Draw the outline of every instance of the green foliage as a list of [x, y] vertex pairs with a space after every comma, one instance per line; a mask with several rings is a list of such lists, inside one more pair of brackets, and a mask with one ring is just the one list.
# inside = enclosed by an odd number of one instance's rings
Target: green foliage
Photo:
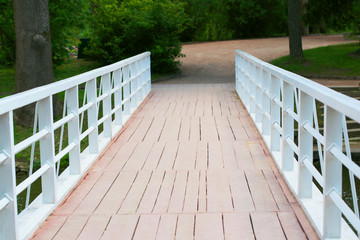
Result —
[[93, 25], [94, 33], [91, 44], [91, 49], [87, 52], [93, 57], [107, 63], [112, 63], [145, 51], [151, 51], [152, 57], [152, 70], [156, 72], [163, 72], [174, 71], [179, 64], [178, 58], [181, 57], [181, 44], [179, 37], [184, 28], [183, 24], [186, 20], [186, 16], [184, 12], [184, 7], [182, 3], [178, 1], [164, 0], [126, 0], [122, 1], [114, 0], [93, 0]]
[[354, 52], [359, 48], [358, 44], [350, 43], [352, 44], [339, 45], [316, 48], [314, 49], [304, 50], [304, 54], [306, 62], [301, 64], [289, 63], [289, 56], [282, 57], [278, 59], [273, 60], [271, 63], [292, 72], [305, 76], [317, 76], [321, 75], [326, 76], [339, 76], [356, 77], [360, 76], [360, 65], [359, 56], [354, 55]]
[[14, 21], [12, 5], [12, 1], [8, 0], [0, 0], [0, 64], [4, 64], [8, 65], [10, 64], [14, 61], [15, 55], [15, 40]]

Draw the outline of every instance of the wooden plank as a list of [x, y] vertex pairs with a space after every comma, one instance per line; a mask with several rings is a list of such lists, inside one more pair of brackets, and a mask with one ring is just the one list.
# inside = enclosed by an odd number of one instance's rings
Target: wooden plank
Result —
[[229, 142], [230, 141], [221, 141], [221, 145], [223, 158], [224, 166], [225, 169], [229, 169], [233, 170], [238, 169], [237, 161], [234, 148], [233, 141]]
[[181, 122], [181, 124], [179, 134], [179, 141], [188, 141], [190, 138], [190, 126], [191, 122], [190, 117], [182, 117]]
[[203, 141], [218, 141], [219, 139], [217, 129], [214, 118], [209, 116], [207, 117], [201, 117], [200, 120], [200, 125], [201, 129], [200, 134], [201, 134], [200, 139]]
[[191, 117], [190, 128], [190, 141], [200, 141], [200, 118], [198, 117]]
[[254, 234], [252, 230], [252, 226], [250, 218], [249, 213], [224, 213], [223, 215], [224, 221], [224, 225], [225, 239], [230, 240], [235, 240], [242, 239], [253, 240], [255, 239]]
[[225, 96], [222, 100], [221, 102], [220, 100], [220, 105], [222, 116], [230, 116], [231, 114], [229, 108], [229, 107], [225, 98]]
[[219, 141], [213, 142], [215, 141], [210, 141], [208, 144], [208, 154], [209, 152], [208, 161], [208, 169], [223, 169], [224, 167], [222, 152], [221, 144]]
[[159, 161], [164, 151], [165, 146], [165, 142], [155, 142], [148, 156], [142, 169], [145, 170], [152, 170], [156, 169], [159, 163]]
[[160, 188], [161, 185], [164, 177], [164, 171], [158, 170], [154, 171], [153, 172], [150, 181], [146, 190], [144, 194], [137, 210], [138, 213], [151, 213], [154, 207]]
[[241, 170], [229, 170], [228, 175], [229, 173], [229, 180], [231, 192], [232, 197], [235, 211], [240, 212], [248, 212], [255, 211], [255, 209], [252, 197], [249, 191], [249, 188], [243, 171]]
[[297, 220], [296, 216], [291, 212], [278, 212], [278, 217], [282, 226], [282, 228], [285, 234], [287, 239], [298, 240], [305, 240], [307, 239], [304, 232], [303, 231]]
[[116, 141], [116, 142], [121, 144], [128, 141], [131, 136], [136, 130], [142, 121], [144, 119], [141, 117], [133, 116], [132, 115], [131, 120], [129, 120], [122, 130]]
[[198, 202], [199, 182], [199, 171], [194, 170], [190, 170], [188, 174], [187, 184], [185, 196], [183, 212], [186, 213], [193, 213], [197, 212]]
[[186, 142], [180, 142], [177, 156], [176, 157], [174, 166], [174, 170], [186, 170], [195, 169], [196, 153], [197, 147], [197, 143], [195, 142], [188, 141]]
[[104, 240], [125, 239], [131, 239], [134, 233], [139, 217], [138, 215], [113, 215], [101, 239]]
[[[249, 140], [249, 137], [242, 124], [238, 116], [228, 116], [228, 118], [232, 131], [234, 134], [236, 140], [241, 141], [245, 141]], [[255, 130], [254, 128], [251, 129]]]
[[123, 144], [120, 150], [106, 167], [104, 170], [105, 171], [115, 171], [119, 172], [123, 167], [126, 163], [126, 162], [130, 157], [133, 153], [137, 144], [136, 142], [128, 142]]
[[245, 142], [244, 142], [237, 141], [233, 143], [236, 157], [237, 161], [238, 168], [241, 169], [255, 169], [255, 164], [254, 166], [253, 160]]
[[102, 235], [105, 230], [110, 218], [110, 216], [102, 215], [91, 215], [88, 220], [86, 224], [82, 230], [81, 233], [77, 239], [78, 240], [79, 240], [100, 239]]
[[138, 127], [130, 137], [128, 140], [128, 141], [132, 141], [139, 142], [143, 141], [144, 138], [146, 134], [153, 122], [154, 118], [155, 117], [146, 117], [146, 115], [143, 119], [143, 120], [139, 125]]
[[195, 169], [201, 170], [205, 170], [207, 169], [208, 161], [208, 143], [203, 141], [197, 143], [197, 146], [196, 163]]
[[195, 113], [194, 116], [204, 116], [204, 102], [200, 100], [199, 99], [196, 103], [195, 109]]
[[152, 214], [153, 215], [141, 215], [139, 221], [134, 235], [133, 240], [155, 239], [157, 231], [158, 223], [159, 223], [160, 215], [156, 215]]
[[193, 232], [194, 234], [194, 214], [179, 214], [178, 217], [178, 221], [176, 231], [176, 239], [179, 240], [186, 240], [193, 239], [194, 237]]
[[263, 173], [268, 183], [273, 196], [280, 211], [291, 211], [291, 207], [284, 194], [278, 182], [275, 177], [273, 172], [270, 170], [263, 170]]
[[131, 155], [123, 168], [123, 171], [138, 171], [142, 169], [147, 158], [152, 148], [153, 144], [154, 143], [144, 142], [140, 142], [135, 149], [132, 155]]
[[60, 240], [67, 239], [69, 240], [76, 239], [80, 233], [86, 223], [88, 216], [86, 215], [72, 215], [70, 216], [69, 216], [64, 224], [61, 228], [57, 233], [53, 239], [56, 240]]
[[50, 215], [48, 218], [40, 227], [35, 233], [31, 239], [33, 240], [52, 239], [63, 225], [65, 222], [67, 218], [67, 216], [55, 215]]
[[161, 133], [164, 127], [165, 122], [165, 118], [161, 117], [158, 115], [159, 116], [155, 116], [155, 117], [152, 124], [149, 129], [144, 138], [143, 141], [149, 141], [154, 142], [159, 140], [160, 136]]
[[195, 239], [201, 240], [205, 240], [212, 239], [217, 240], [224, 239], [223, 230], [222, 220], [222, 216], [221, 213], [201, 213], [196, 215], [195, 235]]
[[198, 207], [197, 211], [200, 212], [206, 212], [207, 210], [207, 173], [205, 170], [201, 170], [200, 172], [199, 189], [198, 203]]
[[279, 210], [273, 197], [270, 190], [268, 185], [261, 171], [262, 170], [250, 170], [250, 169], [244, 171], [247, 179], [250, 190], [255, 206], [256, 211], [277, 211]]
[[140, 171], [137, 176], [129, 192], [123, 202], [118, 212], [118, 214], [125, 214], [134, 213], [136, 212], [144, 192], [145, 191], [151, 175], [151, 172], [145, 171]]
[[186, 188], [186, 184], [188, 175], [188, 171], [184, 171], [180, 170], [181, 171], [177, 171], [173, 189], [169, 205], [168, 212], [169, 213], [181, 213], [183, 209], [184, 199]]
[[119, 176], [116, 179], [109, 190], [104, 197], [96, 209], [94, 213], [97, 214], [114, 214], [119, 210], [121, 205], [130, 189], [136, 177], [137, 173], [138, 172], [120, 172]]
[[172, 117], [167, 117], [166, 120], [163, 131], [162, 132], [160, 136], [159, 141], [177, 141], [178, 139], [179, 132], [180, 128], [181, 120], [179, 117], [175, 117], [171, 116]]
[[218, 130], [220, 141], [235, 141], [235, 137], [229, 124], [227, 116], [215, 116], [216, 125]]
[[275, 212], [252, 212], [251, 214], [251, 218], [253, 225], [255, 235], [257, 240], [266, 240], [271, 239], [284, 240], [286, 239], [284, 235], [283, 231], [276, 214]]
[[159, 240], [164, 240], [175, 239], [175, 232], [177, 220], [177, 215], [175, 214], [162, 214], [161, 216], [157, 234], [156, 239]]
[[260, 142], [253, 142], [250, 144], [248, 144], [248, 147], [254, 163], [256, 168], [259, 169], [271, 169], [271, 167], [269, 163], [269, 161], [272, 161], [266, 155], [263, 148], [262, 147], [259, 143]]
[[208, 170], [207, 173], [207, 212], [232, 212], [233, 208], [230, 190], [227, 174], [225, 170], [216, 169], [218, 170]]
[[174, 162], [178, 151], [178, 147], [179, 143], [177, 142], [167, 142], [165, 146], [164, 151], [160, 159], [158, 164], [157, 169], [162, 170], [169, 170], [173, 169]]
[[166, 170], [164, 179], [159, 193], [153, 211], [153, 213], [166, 213], [169, 205], [170, 197], [171, 199], [171, 194], [173, 187], [176, 174], [176, 172], [174, 171], [167, 171]]
[[216, 116], [221, 116], [221, 108], [219, 100], [216, 95], [213, 95], [212, 97], [212, 101], [213, 115]]
[[97, 182], [91, 190], [87, 195], [81, 202], [77, 208], [74, 212], [74, 214], [89, 214], [93, 213], [96, 208], [101, 201], [104, 196], [115, 180], [118, 174], [119, 173], [113, 172], [104, 172]]

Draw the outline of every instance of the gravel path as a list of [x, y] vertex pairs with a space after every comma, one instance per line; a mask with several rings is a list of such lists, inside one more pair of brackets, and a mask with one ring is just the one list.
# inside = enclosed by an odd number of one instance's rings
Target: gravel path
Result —
[[[166, 80], [160, 82], [163, 83], [225, 83], [234, 81], [234, 55], [235, 49], [239, 49], [255, 56], [262, 60], [267, 61], [289, 54], [288, 37], [281, 37], [277, 38], [256, 39], [242, 40], [238, 40], [211, 42], [188, 44], [183, 45], [182, 53], [187, 57], [182, 59], [181, 73], [179, 76]], [[342, 35], [332, 35], [328, 36], [311, 36], [303, 37], [303, 48], [307, 49], [344, 43], [348, 43], [349, 41], [344, 40]]]

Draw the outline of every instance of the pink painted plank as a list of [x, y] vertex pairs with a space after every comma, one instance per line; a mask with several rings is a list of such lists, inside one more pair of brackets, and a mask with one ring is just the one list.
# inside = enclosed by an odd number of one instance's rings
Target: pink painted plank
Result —
[[249, 115], [246, 116], [248, 117], [241, 117], [240, 120], [243, 126], [245, 131], [249, 138], [249, 140], [258, 140], [260, 137], [257, 132], [255, 126], [253, 124], [251, 119]]
[[61, 228], [57, 233], [53, 239], [56, 240], [61, 240], [65, 239], [69, 240], [76, 239], [80, 233], [80, 232], [86, 223], [88, 216], [86, 215], [71, 215], [73, 216], [69, 216], [64, 224]]
[[174, 170], [184, 170], [195, 169], [196, 151], [197, 147], [197, 143], [196, 142], [192, 142], [186, 141], [188, 142], [180, 142], [177, 156], [176, 157], [174, 166]]
[[132, 185], [136, 177], [137, 173], [135, 172], [120, 172], [119, 176], [116, 179], [113, 184], [100, 203], [96, 209], [94, 213], [97, 214], [115, 214], [119, 209], [128, 192]]
[[165, 142], [155, 142], [153, 146], [143, 167], [143, 170], [152, 170], [156, 169], [159, 163], [159, 161], [163, 153], [165, 146]]
[[207, 169], [208, 161], [208, 143], [203, 141], [199, 141], [197, 144], [196, 164], [195, 168], [199, 170], [205, 170]]
[[221, 143], [218, 141], [211, 141], [207, 144], [209, 144], [208, 151], [209, 154], [208, 159], [208, 169], [223, 169], [224, 167]]
[[255, 169], [255, 164], [254, 166], [253, 160], [249, 151], [247, 147], [247, 143], [242, 141], [237, 141], [233, 143], [236, 157], [237, 161], [238, 168], [241, 169]]
[[196, 104], [195, 108], [195, 112], [194, 116], [203, 116], [204, 114], [204, 102], [202, 101], [197, 101]]
[[221, 108], [220, 103], [217, 97], [218, 96], [214, 96], [213, 94], [212, 98], [212, 102], [213, 114], [215, 116], [221, 116]]
[[161, 133], [164, 127], [165, 122], [165, 118], [161, 117], [158, 115], [159, 116], [155, 116], [155, 117], [152, 124], [149, 129], [145, 136], [143, 141], [152, 141], [150, 142], [158, 141]]
[[157, 228], [159, 223], [160, 215], [156, 215], [152, 214], [154, 215], [141, 215], [139, 221], [134, 235], [133, 240], [155, 239], [157, 231]]
[[205, 170], [201, 170], [200, 173], [199, 188], [198, 203], [198, 207], [197, 211], [200, 212], [206, 212], [207, 210], [207, 175]]
[[176, 239], [183, 240], [193, 239], [194, 237], [193, 232], [194, 234], [194, 214], [179, 214], [178, 217], [178, 219], [176, 231]]
[[175, 158], [177, 154], [178, 150], [178, 147], [179, 143], [177, 142], [167, 142], [165, 146], [164, 151], [162, 155], [158, 164], [157, 169], [162, 170], [169, 170], [173, 169]]
[[75, 189], [71, 192], [54, 212], [53, 215], [68, 215], [73, 213], [84, 198], [89, 192], [96, 183], [101, 176], [102, 176], [102, 172], [100, 172], [90, 171], [90, 172], [86, 174]]
[[252, 226], [250, 218], [249, 213], [224, 213], [223, 215], [224, 221], [224, 225], [225, 239], [230, 240], [235, 240], [242, 239], [253, 240], [255, 239], [254, 234], [252, 230]]
[[207, 208], [208, 212], [232, 212], [233, 208], [231, 196], [229, 183], [226, 171], [219, 169], [214, 170], [207, 170]]
[[278, 212], [278, 217], [282, 226], [283, 231], [284, 231], [287, 238], [287, 239], [298, 240], [305, 240], [307, 239], [304, 232], [303, 231], [297, 220], [296, 216], [291, 212]]
[[190, 117], [182, 117], [181, 122], [181, 124], [179, 134], [179, 141], [188, 141], [190, 138]]
[[248, 169], [250, 170], [245, 170], [245, 173], [251, 193], [255, 206], [256, 211], [277, 211], [279, 210], [274, 199], [267, 183], [261, 171], [262, 170], [252, 170]]
[[153, 211], [153, 213], [166, 213], [169, 205], [170, 197], [171, 199], [171, 194], [173, 187], [175, 179], [176, 173], [175, 171], [167, 171], [166, 170], [164, 179], [159, 193]]
[[139, 217], [138, 215], [113, 215], [101, 239], [104, 240], [125, 239], [131, 239], [134, 233]]
[[229, 170], [228, 175], [229, 173], [229, 179], [231, 192], [235, 211], [240, 212], [248, 212], [255, 211], [255, 209], [252, 197], [249, 191], [249, 188], [243, 171], [241, 170]]
[[144, 142], [140, 142], [135, 149], [132, 155], [131, 155], [123, 168], [123, 171], [138, 171], [142, 169], [145, 162], [152, 148], [153, 144], [154, 143]]
[[122, 130], [116, 141], [116, 142], [121, 143], [128, 141], [131, 136], [136, 130], [139, 126], [143, 119], [142, 117], [132, 116]]
[[132, 141], [139, 142], [143, 140], [146, 134], [153, 122], [154, 118], [155, 117], [144, 117], [142, 122], [140, 123], [138, 127], [134, 132], [129, 138], [128, 141]]
[[131, 188], [123, 202], [118, 212], [118, 214], [125, 214], [134, 213], [136, 212], [144, 192], [145, 191], [151, 175], [151, 172], [145, 171], [140, 171], [137, 176]]
[[215, 116], [216, 125], [219, 133], [220, 141], [234, 141], [235, 139], [235, 137], [230, 126], [227, 116]]
[[[248, 134], [247, 133], [244, 128], [244, 127], [241, 122], [238, 116], [228, 116], [228, 119], [232, 130], [234, 134], [236, 140], [240, 141], [244, 141], [249, 140]], [[252, 128], [252, 129], [256, 130], [253, 128]]]
[[190, 101], [188, 106], [187, 107], [186, 113], [183, 115], [188, 116], [194, 116], [195, 114], [196, 106], [196, 102], [194, 101]]
[[195, 239], [201, 240], [205, 240], [212, 239], [217, 240], [224, 239], [223, 232], [222, 217], [221, 213], [200, 213], [196, 215], [195, 235]]
[[113, 172], [104, 172], [103, 174], [91, 190], [87, 195], [82, 201], [74, 212], [74, 214], [89, 214], [93, 213], [96, 208], [101, 201], [103, 197], [111, 186], [116, 178], [118, 174], [119, 173]]
[[166, 120], [163, 131], [162, 132], [159, 141], [177, 141], [180, 128], [181, 120], [179, 117], [167, 117]]
[[159, 240], [164, 240], [175, 239], [175, 232], [177, 220], [177, 215], [175, 214], [162, 214], [161, 216], [157, 234], [156, 239]]
[[77, 239], [78, 240], [79, 240], [100, 239], [102, 235], [105, 230], [108, 223], [110, 219], [110, 216], [102, 215], [90, 215], [89, 219], [83, 229], [82, 229], [81, 233]]
[[261, 169], [271, 169], [271, 167], [269, 161], [271, 161], [272, 160], [268, 157], [266, 155], [263, 148], [262, 147], [258, 142], [253, 142], [252, 144], [248, 144], [248, 147], [254, 163], [256, 168]]
[[144, 194], [137, 210], [138, 213], [151, 213], [154, 207], [164, 176], [164, 171], [158, 170], [154, 171], [153, 172], [147, 188]]
[[219, 141], [217, 129], [215, 122], [214, 117], [206, 116], [208, 117], [201, 117], [200, 120], [201, 131], [201, 135], [200, 139], [206, 141]]
[[33, 240], [52, 239], [63, 225], [65, 222], [67, 218], [67, 216], [51, 215], [48, 218], [40, 227], [35, 233], [31, 239]]
[[226, 169], [230, 169], [234, 170], [238, 168], [237, 161], [235, 154], [235, 150], [234, 148], [233, 141], [221, 141], [222, 155], [223, 155], [224, 167]]
[[179, 170], [181, 171], [177, 171], [173, 189], [169, 205], [168, 212], [169, 213], [181, 213], [183, 209], [184, 199], [186, 188], [187, 179], [188, 175], [188, 171], [187, 171]]
[[191, 170], [189, 172], [187, 183], [185, 198], [183, 212], [186, 213], [193, 213], [197, 212], [198, 201], [199, 183], [199, 171]]
[[222, 116], [228, 116], [232, 115], [230, 113], [229, 107], [225, 99], [225, 96], [221, 102], [220, 100], [220, 106], [222, 114]]
[[137, 144], [136, 142], [128, 142], [123, 145], [122, 146], [119, 151], [112, 160], [106, 167], [104, 170], [105, 171], [120, 171], [126, 163], [126, 162], [132, 154]]
[[284, 240], [286, 239], [283, 232], [282, 228], [277, 217], [277, 214], [274, 212], [252, 212], [251, 214], [251, 218], [253, 225], [255, 235], [257, 240], [266, 240], [271, 239]]
[[200, 121], [199, 117], [191, 117], [190, 128], [190, 141], [200, 141]]

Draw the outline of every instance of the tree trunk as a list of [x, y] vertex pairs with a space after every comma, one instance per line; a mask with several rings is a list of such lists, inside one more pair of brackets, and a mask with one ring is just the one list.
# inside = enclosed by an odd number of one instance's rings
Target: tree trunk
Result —
[[[301, 19], [301, 27], [302, 35], [304, 36], [308, 36], [310, 34], [309, 30], [309, 26], [305, 23], [304, 19]], [[300, 16], [304, 16], [306, 14], [307, 10], [307, 6], [306, 6], [308, 2], [308, 0], [300, 0], [301, 4], [300, 12]]]
[[300, 4], [299, 0], [288, 0], [288, 20], [289, 40], [290, 58], [290, 62], [302, 62], [304, 61], [304, 57], [302, 48], [301, 27], [300, 8]]
[[[52, 57], [49, 16], [48, 0], [13, 0], [13, 4], [15, 21], [16, 48], [15, 73], [16, 92], [21, 92], [30, 89], [53, 82], [53, 74]], [[15, 116], [18, 123], [25, 126], [31, 126], [34, 118], [34, 105], [32, 104], [16, 111]]]

